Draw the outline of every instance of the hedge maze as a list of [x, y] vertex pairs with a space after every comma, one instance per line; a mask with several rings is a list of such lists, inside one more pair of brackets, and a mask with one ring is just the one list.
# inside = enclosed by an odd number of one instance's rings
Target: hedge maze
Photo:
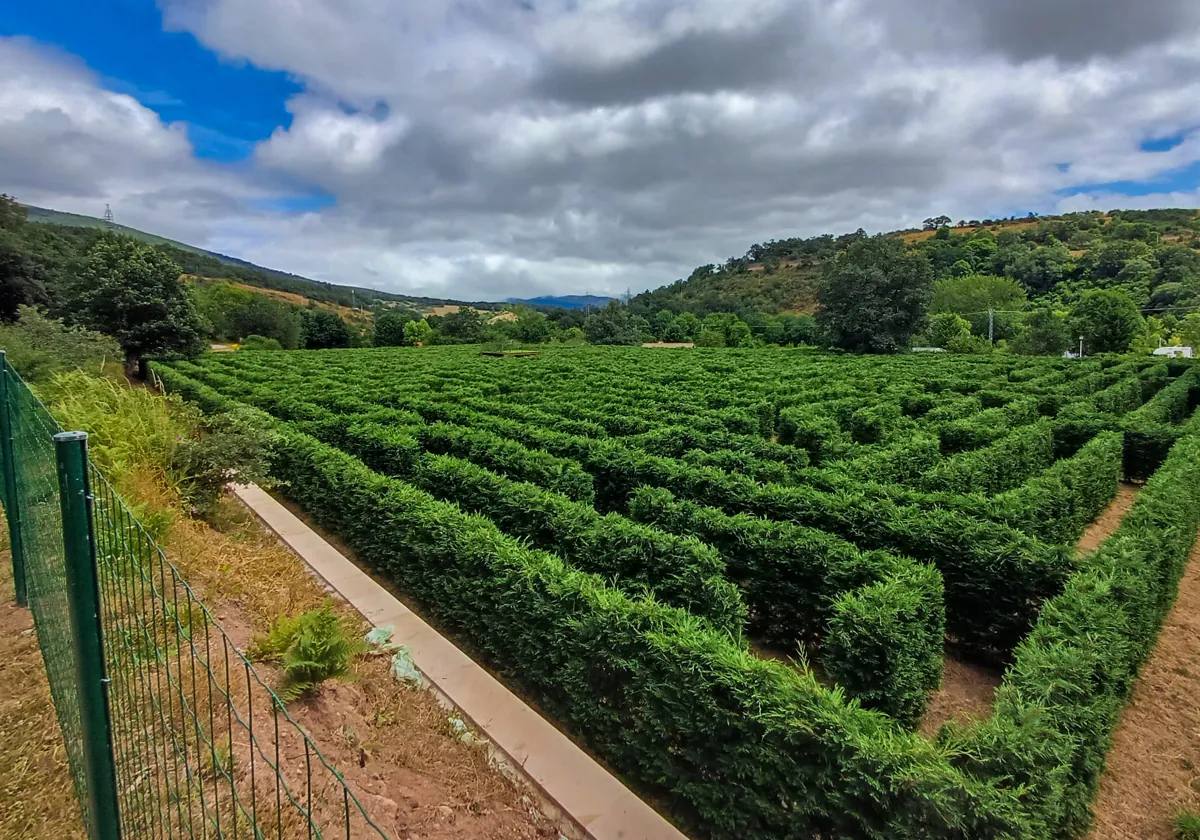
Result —
[[[427, 610], [644, 792], [660, 797], [697, 837], [1066, 838], [1084, 833], [1112, 729], [1173, 596], [1200, 519], [1200, 369], [1185, 362], [1115, 358], [1076, 361], [1008, 357], [848, 357], [784, 350], [659, 351], [590, 347], [548, 350], [533, 358], [488, 358], [469, 348], [236, 353], [154, 366], [164, 386], [210, 411], [249, 411], [278, 434], [274, 470], [292, 499], [425, 605]], [[992, 717], [973, 725], [949, 724], [932, 740], [914, 732], [940, 679], [946, 652], [1005, 668]], [[1080, 558], [1072, 546], [1112, 498], [1122, 477], [1147, 482], [1129, 516], [1100, 550]]]

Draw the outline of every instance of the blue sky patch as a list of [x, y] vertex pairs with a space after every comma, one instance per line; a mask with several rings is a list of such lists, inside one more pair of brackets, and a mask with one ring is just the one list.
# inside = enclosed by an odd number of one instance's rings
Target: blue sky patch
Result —
[[1059, 196], [1099, 193], [1106, 193], [1127, 196], [1142, 196], [1161, 193], [1184, 192], [1200, 189], [1200, 160], [1188, 165], [1171, 170], [1149, 179], [1136, 181], [1128, 180], [1120, 180], [1076, 185], [1056, 191]]
[[153, 0], [55, 0], [51, 2], [8, 3], [0, 20], [0, 35], [24, 35], [78, 56], [98, 75], [106, 88], [132, 96], [167, 122], [186, 121], [197, 157], [226, 161], [246, 159], [254, 144], [268, 137], [277, 126], [291, 125], [285, 102], [303, 88], [286, 73], [259, 69], [245, 62], [225, 61], [199, 43], [191, 34], [163, 31], [162, 17]]
[[1139, 145], [1140, 150], [1144, 152], [1165, 152], [1170, 150], [1181, 144], [1190, 132], [1184, 131], [1172, 134], [1154, 138], [1149, 138], [1142, 141]]

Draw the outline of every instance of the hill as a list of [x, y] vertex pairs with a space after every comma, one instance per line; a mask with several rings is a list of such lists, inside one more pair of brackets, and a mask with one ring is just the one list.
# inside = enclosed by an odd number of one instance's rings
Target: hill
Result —
[[573, 310], [581, 310], [605, 306], [615, 298], [592, 295], [565, 295], [563, 296], [541, 296], [529, 298], [519, 298], [511, 297], [506, 299], [505, 303], [520, 304], [542, 308], [555, 308]]
[[[291, 296], [291, 302], [303, 304], [312, 301], [352, 309], [362, 306], [402, 306], [423, 311], [441, 305], [466, 305], [465, 301], [398, 294], [365, 287], [335, 284], [257, 265], [247, 261], [120, 224], [110, 223], [98, 218], [28, 205], [24, 205], [28, 221], [60, 228], [70, 228], [100, 231], [108, 230], [146, 242], [168, 252], [187, 274], [200, 277], [229, 279], [253, 288], [269, 290], [279, 295]], [[470, 304], [482, 308], [497, 308], [495, 303], [477, 302]]]
[[[961, 222], [952, 226], [946, 218], [931, 220], [924, 230], [900, 230], [889, 233], [929, 257], [937, 278], [978, 273], [1010, 277], [1022, 285], [1031, 299], [1045, 298], [1068, 304], [1085, 288], [1120, 286], [1142, 307], [1163, 311], [1200, 305], [1200, 211], [1188, 209], [1072, 213], [1064, 215]], [[815, 311], [822, 265], [850, 243], [867, 235], [862, 230], [853, 233], [777, 240], [752, 245], [743, 256], [729, 258], [723, 265], [700, 265], [689, 277], [633, 297], [630, 308], [647, 318], [662, 310], [700, 315], [733, 312], [744, 316], [781, 313], [806, 314]]]

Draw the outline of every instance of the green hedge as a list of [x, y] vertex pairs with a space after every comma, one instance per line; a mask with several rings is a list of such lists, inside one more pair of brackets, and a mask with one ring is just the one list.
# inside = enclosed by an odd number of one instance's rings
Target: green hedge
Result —
[[961, 453], [941, 460], [923, 474], [917, 483], [918, 487], [931, 492], [978, 493], [993, 494], [1009, 489], [1050, 466], [1054, 459], [1052, 429], [1050, 421], [1043, 420], [1015, 429], [984, 448]]
[[1200, 436], [1187, 436], [1176, 443], [1161, 468], [1151, 477], [1121, 526], [1069, 581], [1063, 593], [1046, 604], [1037, 625], [1019, 647], [997, 696], [994, 716], [976, 736], [972, 771], [997, 777], [1010, 787], [1025, 786], [1025, 804], [1035, 837], [1074, 837], [1084, 834], [1090, 822], [1090, 808], [1111, 742], [1111, 734], [1145, 657], [1153, 648], [1162, 622], [1175, 598], [1177, 586], [1200, 527]]
[[942, 577], [935, 568], [910, 562], [884, 580], [841, 594], [833, 605], [833, 612], [821, 647], [820, 662], [835, 682], [867, 707], [880, 709], [910, 728], [918, 724], [926, 710], [930, 692], [941, 685], [945, 620]]
[[930, 692], [940, 683], [945, 620], [943, 583], [937, 569], [881, 551], [864, 551], [826, 532], [743, 514], [735, 515], [675, 498], [667, 489], [642, 487], [631, 497], [630, 516], [668, 531], [694, 534], [717, 549], [728, 566], [727, 576], [741, 587], [750, 612], [750, 634], [774, 645], [794, 649], [797, 643], [817, 643], [821, 666], [853, 695], [872, 708], [882, 709], [910, 726], [922, 715]]
[[821, 407], [794, 407], [779, 410], [778, 438], [780, 442], [794, 446], [806, 452], [812, 464], [817, 465], [838, 458], [851, 444], [849, 437], [832, 417], [825, 413]]
[[590, 505], [594, 499], [593, 479], [575, 461], [558, 457], [538, 450], [531, 450], [519, 443], [488, 432], [466, 428], [445, 423], [434, 423], [421, 428], [419, 434], [422, 447], [431, 452], [458, 456], [513, 479], [530, 482], [573, 499]]
[[1153, 473], [1163, 461], [1167, 453], [1182, 433], [1180, 424], [1195, 407], [1200, 396], [1200, 368], [1193, 367], [1159, 391], [1144, 405], [1122, 417], [1121, 426], [1125, 433], [1125, 449], [1124, 468], [1129, 479], [1143, 480]]
[[346, 540], [362, 559], [401, 584], [428, 607], [445, 628], [466, 638], [498, 671], [536, 695], [544, 709], [582, 736], [592, 749], [650, 793], [667, 796], [697, 837], [809, 838], [814, 835], [909, 840], [932, 837], [995, 838], [1016, 836], [1022, 821], [1017, 796], [950, 768], [939, 748], [896, 727], [886, 716], [855, 707], [808, 675], [776, 662], [762, 660], [684, 612], [628, 596], [502, 534], [486, 519], [470, 516], [398, 481], [375, 474], [351, 456], [292, 431], [274, 466], [293, 498]]
[[1067, 545], [1075, 543], [1088, 525], [1101, 513], [1115, 495], [1121, 472], [1123, 443], [1121, 433], [1109, 431], [1097, 434], [1071, 457], [1057, 461], [1049, 468], [1018, 487], [998, 495], [990, 503], [993, 516], [1024, 532], [1048, 542]]

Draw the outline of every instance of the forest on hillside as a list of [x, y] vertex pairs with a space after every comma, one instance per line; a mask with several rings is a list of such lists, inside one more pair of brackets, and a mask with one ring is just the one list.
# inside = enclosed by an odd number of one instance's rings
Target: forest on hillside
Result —
[[[1149, 348], [1178, 339], [1197, 343], [1195, 319], [1188, 316], [1200, 310], [1200, 215], [1192, 208], [1076, 213], [1050, 217], [953, 222], [944, 216], [927, 219], [923, 230], [900, 231], [886, 236], [927, 269], [929, 286], [920, 315], [905, 338], [963, 349], [983, 350], [979, 339], [990, 337], [989, 350], [998, 340], [1018, 350], [1029, 328], [1062, 326], [1048, 342], [1036, 336], [1024, 342], [1027, 352], [1065, 350], [1073, 312], [1102, 291], [1109, 305], [1124, 309], [1130, 341], [1100, 342], [1121, 350]], [[781, 239], [751, 246], [743, 256], [697, 267], [689, 277], [631, 298], [629, 312], [651, 325], [669, 325], [676, 319], [737, 318], [749, 324], [755, 337], [775, 329], [773, 321], [782, 317], [801, 317], [830, 307], [831, 276], [838, 261], [874, 238], [860, 230], [850, 234]], [[820, 325], [813, 321], [814, 340], [822, 340]], [[957, 315], [962, 321], [934, 320], [940, 315]]]
[[[952, 224], [946, 216], [928, 219], [924, 229], [869, 237], [865, 232], [768, 241], [721, 265], [701, 265], [688, 278], [621, 302], [582, 311], [511, 304], [502, 313], [457, 305], [423, 311], [407, 301], [357, 298], [342, 286], [323, 298], [320, 292], [292, 293], [284, 274], [228, 264], [213, 256], [157, 242], [137, 241], [105, 229], [28, 222], [23, 205], [0, 196], [0, 321], [17, 318], [19, 306], [36, 306], [54, 318], [114, 335], [129, 326], [106, 322], [87, 309], [100, 304], [86, 281], [142, 284], [167, 300], [179, 300], [180, 309], [164, 315], [170, 328], [187, 335], [174, 343], [157, 334], [135, 337], [136, 355], [216, 341], [269, 349], [446, 344], [524, 345], [550, 343], [635, 344], [658, 341], [724, 347], [820, 345], [862, 352], [897, 352], [917, 345], [970, 353], [1009, 351], [1037, 355], [1082, 348], [1086, 352], [1148, 352], [1164, 344], [1200, 345], [1200, 222], [1194, 210], [1125, 211]], [[147, 301], [130, 292], [127, 298], [140, 306]]]

